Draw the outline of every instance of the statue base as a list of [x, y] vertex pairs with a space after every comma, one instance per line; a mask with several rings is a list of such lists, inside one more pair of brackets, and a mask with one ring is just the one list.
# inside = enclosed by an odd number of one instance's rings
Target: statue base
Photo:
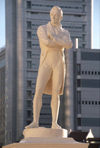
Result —
[[72, 138], [67, 138], [68, 134], [67, 130], [63, 129], [56, 129], [40, 127], [38, 128], [34, 128], [26, 129], [23, 131], [24, 139], [21, 140], [20, 143], [16, 143], [10, 144], [6, 146], [2, 147], [5, 148], [88, 148], [89, 144], [87, 143], [80, 143], [76, 141]]
[[56, 138], [58, 137], [54, 138], [45, 138], [39, 137], [35, 138], [34, 136], [33, 138], [29, 137], [31, 138], [26, 138], [19, 143], [15, 143], [4, 146], [3, 148], [88, 148], [89, 144], [87, 143], [81, 143], [77, 142], [71, 138]]
[[41, 137], [41, 138], [45, 137], [46, 139], [46, 137], [51, 138], [49, 137], [53, 138], [57, 138], [55, 137], [62, 138], [67, 138], [68, 136], [68, 131], [65, 129], [56, 129], [48, 128], [41, 127], [37, 128], [32, 128], [24, 129], [23, 133], [24, 137], [24, 138], [35, 137]]

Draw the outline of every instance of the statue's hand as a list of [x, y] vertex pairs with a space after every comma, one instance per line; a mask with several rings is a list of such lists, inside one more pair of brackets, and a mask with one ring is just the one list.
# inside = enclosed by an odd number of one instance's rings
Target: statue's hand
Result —
[[48, 35], [48, 38], [51, 40], [53, 40], [53, 37], [50, 35]]
[[53, 37], [49, 32], [48, 37], [49, 39], [53, 40]]

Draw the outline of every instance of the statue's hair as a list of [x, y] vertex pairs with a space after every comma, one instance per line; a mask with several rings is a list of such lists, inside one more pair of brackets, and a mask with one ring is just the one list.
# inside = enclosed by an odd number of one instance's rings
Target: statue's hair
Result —
[[62, 18], [63, 16], [63, 12], [61, 8], [57, 6], [54, 6], [50, 11], [50, 15], [52, 15], [54, 11], [58, 11], [61, 15]]

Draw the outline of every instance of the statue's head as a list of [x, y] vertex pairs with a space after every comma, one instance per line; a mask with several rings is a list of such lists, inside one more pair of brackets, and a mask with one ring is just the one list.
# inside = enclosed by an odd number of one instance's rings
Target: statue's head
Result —
[[61, 8], [57, 6], [55, 6], [51, 9], [50, 13], [51, 23], [56, 25], [60, 23], [63, 18], [63, 12]]

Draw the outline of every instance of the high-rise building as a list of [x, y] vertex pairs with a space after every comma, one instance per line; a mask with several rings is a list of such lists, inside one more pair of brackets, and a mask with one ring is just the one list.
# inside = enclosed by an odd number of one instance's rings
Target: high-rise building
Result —
[[[56, 1], [48, 0], [37, 0], [39, 1], [33, 0], [6, 0], [6, 71], [5, 76], [6, 74], [6, 79], [5, 83], [6, 83], [5, 95], [6, 101], [6, 113], [8, 113], [5, 118], [6, 122], [6, 126], [5, 143], [10, 143], [21, 138], [23, 129], [25, 125], [29, 124], [32, 120], [32, 101], [35, 90], [36, 81], [39, 62], [40, 51], [38, 39], [36, 33], [38, 26], [45, 24], [50, 20], [49, 16], [49, 12], [51, 8], [55, 5], [57, 5], [61, 7], [64, 13], [64, 18], [62, 24], [64, 28], [70, 31], [72, 40], [77, 37], [79, 40], [79, 48], [91, 48], [91, 13], [92, 9], [91, 4], [91, 0], [54, 0]], [[51, 113], [49, 103], [50, 105], [50, 97], [44, 95], [43, 100], [43, 107], [41, 111], [40, 122], [41, 127], [44, 123], [46, 127], [50, 127], [51, 119]]]
[[65, 94], [66, 106], [65, 112], [66, 116], [65, 119], [66, 119], [65, 123], [65, 127], [68, 129], [85, 131], [89, 131], [89, 129], [92, 129], [92, 131], [95, 137], [100, 137], [100, 50], [82, 49], [72, 49], [68, 51], [67, 56], [67, 69], [66, 80], [65, 84], [66, 90], [64, 96]]
[[0, 146], [4, 144], [5, 143], [4, 139], [5, 141], [5, 48], [1, 48], [0, 51]]

